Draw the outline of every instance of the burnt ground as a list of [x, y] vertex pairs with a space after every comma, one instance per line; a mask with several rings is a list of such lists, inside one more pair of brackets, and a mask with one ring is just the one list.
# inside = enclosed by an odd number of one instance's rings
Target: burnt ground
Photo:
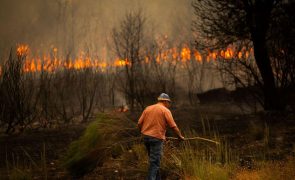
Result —
[[[208, 136], [216, 133], [221, 138], [226, 140], [230, 145], [233, 150], [238, 151], [242, 156], [255, 155], [258, 157], [265, 149], [265, 145], [266, 139], [268, 148], [267, 159], [282, 159], [286, 157], [295, 155], [295, 115], [292, 113], [266, 113], [262, 112], [254, 114], [244, 114], [235, 108], [231, 107], [230, 104], [207, 104], [194, 108], [186, 106], [171, 109], [176, 121], [180, 128], [184, 133], [193, 129], [199, 136]], [[0, 136], [0, 179], [6, 179], [8, 171], [7, 162], [17, 165], [17, 163], [28, 164], [34, 165], [33, 169], [37, 169], [34, 178], [41, 179], [43, 166], [46, 167], [48, 179], [70, 179], [70, 177], [61, 165], [61, 160], [67, 149], [69, 144], [80, 136], [85, 128], [86, 124], [81, 125], [75, 125], [64, 128], [56, 129], [30, 130], [21, 135], [5, 136]], [[136, 122], [139, 115], [140, 114], [127, 115]], [[46, 164], [42, 163], [41, 156], [45, 149]], [[168, 136], [172, 135], [171, 131], [168, 131]], [[100, 174], [103, 174], [103, 169], [100, 169]], [[113, 169], [111, 166], [109, 169]]]
[[215, 134], [229, 143], [231, 149], [236, 151], [240, 154], [246, 156], [256, 154], [257, 158], [262, 155], [266, 145], [268, 150], [267, 157], [262, 158], [275, 159], [282, 159], [288, 156], [295, 156], [295, 114], [290, 112], [282, 112], [270, 113], [265, 112], [249, 113], [243, 113], [236, 108], [231, 107], [231, 105], [227, 103], [212, 106], [212, 104], [203, 105], [198, 108], [183, 108], [174, 110], [174, 115], [177, 122], [184, 132], [188, 130], [192, 129], [200, 136], [212, 136]]
[[[4, 135], [0, 137], [0, 179], [7, 179], [8, 168], [10, 171], [12, 167], [34, 169], [34, 178], [39, 179], [44, 179], [39, 176], [44, 176], [44, 173], [42, 172], [42, 168], [46, 167], [48, 179], [57, 178], [63, 179], [68, 176], [65, 171], [61, 166], [61, 160], [67, 149], [69, 144], [80, 137], [86, 125], [76, 125], [74, 126], [56, 129], [27, 130], [24, 134], [20, 135], [12, 135], [8, 136]], [[26, 167], [21, 167], [24, 163]]]

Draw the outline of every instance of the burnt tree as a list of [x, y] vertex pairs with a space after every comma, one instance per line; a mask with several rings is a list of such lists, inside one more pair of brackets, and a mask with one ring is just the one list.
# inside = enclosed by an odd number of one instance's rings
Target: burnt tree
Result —
[[207, 0], [203, 1], [194, 1], [193, 6], [197, 18], [193, 24], [193, 28], [196, 34], [206, 39], [203, 44], [199, 38], [196, 44], [200, 45], [204, 48], [221, 48], [242, 41], [251, 41], [254, 51], [255, 62], [259, 70], [263, 83], [261, 87], [264, 95], [264, 110], [281, 110], [285, 108], [285, 103], [281, 97], [281, 94], [277, 85], [273, 68], [272, 58], [270, 54], [270, 46], [274, 36], [273, 29], [271, 29], [273, 23], [275, 19], [283, 19], [290, 18], [281, 14], [277, 15], [278, 9], [282, 9], [284, 2], [279, 0], [270, 0], [266, 1], [262, 0], [221, 0], [223, 1], [215, 0]]
[[127, 13], [122, 21], [118, 27], [113, 29], [113, 33], [112, 36], [114, 44], [115, 53], [125, 64], [125, 84], [123, 88], [126, 97], [130, 106], [131, 110], [134, 109], [136, 97], [136, 89], [137, 81], [139, 81], [140, 73], [140, 69], [141, 63], [143, 59], [143, 53], [144, 31], [145, 19], [141, 13], [137, 12], [138, 13]]
[[0, 102], [1, 100], [0, 109], [0, 124], [6, 129], [5, 133], [7, 134], [14, 133], [18, 129], [21, 133], [35, 118], [38, 113], [37, 106], [39, 97], [38, 92], [36, 89], [35, 77], [33, 73], [28, 73], [24, 72], [24, 62], [27, 52], [21, 53], [18, 52], [17, 57], [15, 57], [11, 50], [9, 58], [3, 66], [0, 78]]

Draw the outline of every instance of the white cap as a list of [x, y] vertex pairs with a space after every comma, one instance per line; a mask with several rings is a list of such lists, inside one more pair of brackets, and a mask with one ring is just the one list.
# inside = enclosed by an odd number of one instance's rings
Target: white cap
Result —
[[158, 96], [158, 101], [167, 101], [171, 102], [169, 95], [165, 93], [161, 93], [159, 97]]

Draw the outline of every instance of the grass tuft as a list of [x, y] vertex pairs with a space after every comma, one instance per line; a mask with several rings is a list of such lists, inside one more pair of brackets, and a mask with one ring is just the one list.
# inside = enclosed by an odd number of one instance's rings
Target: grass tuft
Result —
[[84, 135], [79, 138], [78, 140], [73, 142], [70, 146], [67, 154], [64, 159], [64, 165], [71, 175], [76, 177], [80, 177], [93, 170], [95, 167], [103, 165], [103, 162], [108, 158], [120, 155], [122, 150], [120, 147], [121, 143], [128, 143], [130, 138], [126, 131], [121, 131], [127, 129], [133, 129], [127, 127], [132, 127], [134, 128], [130, 121], [121, 119], [105, 114], [99, 114], [96, 120], [89, 125], [85, 131]]

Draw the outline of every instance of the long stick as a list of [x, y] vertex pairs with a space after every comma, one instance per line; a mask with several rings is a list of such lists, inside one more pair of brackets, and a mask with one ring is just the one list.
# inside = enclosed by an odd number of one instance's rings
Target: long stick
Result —
[[[192, 137], [190, 138], [185, 138], [185, 140], [201, 140], [209, 142], [214, 143], [219, 145], [220, 143], [220, 142], [205, 138], [199, 137]], [[167, 137], [167, 139], [174, 140], [179, 140], [179, 138], [171, 137]]]

